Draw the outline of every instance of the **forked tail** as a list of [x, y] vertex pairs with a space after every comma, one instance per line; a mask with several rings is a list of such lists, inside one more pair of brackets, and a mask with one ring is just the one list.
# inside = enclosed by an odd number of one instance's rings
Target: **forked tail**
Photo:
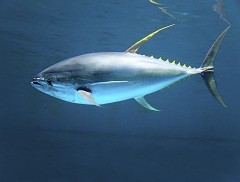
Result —
[[226, 107], [226, 106], [223, 101], [217, 87], [217, 84], [214, 77], [214, 64], [217, 53], [222, 41], [224, 38], [230, 26], [224, 30], [216, 40], [210, 49], [205, 58], [200, 68], [201, 68], [204, 70], [201, 74], [208, 88], [217, 101]]

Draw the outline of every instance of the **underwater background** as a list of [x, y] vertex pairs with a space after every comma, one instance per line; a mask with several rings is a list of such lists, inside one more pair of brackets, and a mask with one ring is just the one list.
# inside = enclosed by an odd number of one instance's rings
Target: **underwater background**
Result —
[[[22, 182], [67, 182], [71, 181], [92, 182], [120, 182], [124, 181], [151, 182], [167, 181], [232, 182], [240, 181], [240, 87], [239, 34], [240, 0], [218, 1], [213, 0], [205, 1], [190, 0], [186, 1], [171, 0], [153, 1], [143, 0], [123, 1], [109, 0], [102, 1], [92, 0], [51, 1], [43, 0], [0, 0], [0, 35], [1, 85], [0, 104], [1, 108], [0, 121], [0, 182], [7, 182], [17, 181]], [[54, 98], [40, 92], [33, 88], [30, 83], [33, 76], [53, 64], [71, 57], [92, 52], [115, 51], [120, 52], [124, 51], [137, 41], [156, 29], [173, 23], [177, 25], [159, 33], [140, 48], [139, 53], [162, 58], [179, 61], [195, 67], [200, 66], [207, 52], [217, 37], [228, 25], [223, 19], [229, 21], [232, 25], [221, 45], [215, 64], [215, 76], [222, 96], [227, 106], [227, 109], [217, 103], [208, 90], [200, 76], [195, 76], [170, 88], [145, 97], [151, 105], [162, 110], [161, 112], [153, 112], [146, 110], [133, 100], [125, 101], [107, 105], [103, 108], [68, 103]], [[213, 10], [213, 4], [217, 8], [218, 12]]]

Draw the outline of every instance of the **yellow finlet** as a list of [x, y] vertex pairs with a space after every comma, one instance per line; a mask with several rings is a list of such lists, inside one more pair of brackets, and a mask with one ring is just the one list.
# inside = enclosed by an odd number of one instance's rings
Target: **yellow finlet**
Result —
[[186, 67], [186, 64], [184, 64], [183, 67]]
[[181, 66], [181, 63], [180, 62], [176, 65]]
[[166, 62], [169, 63], [169, 59], [167, 59]]
[[150, 57], [150, 58], [154, 58], [152, 54]]
[[162, 61], [164, 60], [160, 57], [159, 60]]
[[175, 60], [171, 63], [174, 64], [175, 64]]
[[188, 66], [188, 68], [191, 68], [191, 66]]

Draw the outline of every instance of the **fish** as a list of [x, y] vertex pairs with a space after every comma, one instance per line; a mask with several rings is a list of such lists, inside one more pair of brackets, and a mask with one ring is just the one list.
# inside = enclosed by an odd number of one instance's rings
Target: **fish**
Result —
[[207, 87], [216, 100], [222, 105], [226, 107], [226, 106], [218, 90], [217, 84], [214, 77], [214, 62], [220, 46], [230, 26], [223, 31], [212, 45], [200, 67], [198, 68], [193, 68], [184, 64], [178, 63], [174, 61], [165, 60], [138, 54], [138, 49], [157, 33], [175, 25], [176, 24], [170, 24], [151, 33], [135, 43], [124, 52], [101, 52], [84, 54], [61, 61], [47, 68], [33, 77], [31, 83], [31, 85], [41, 92], [62, 100], [73, 103], [97, 106], [103, 107], [103, 105], [122, 101], [130, 99], [134, 99], [145, 108], [152, 111], [161, 111], [152, 106], [146, 101], [145, 96], [171, 86], [193, 75], [201, 75]]

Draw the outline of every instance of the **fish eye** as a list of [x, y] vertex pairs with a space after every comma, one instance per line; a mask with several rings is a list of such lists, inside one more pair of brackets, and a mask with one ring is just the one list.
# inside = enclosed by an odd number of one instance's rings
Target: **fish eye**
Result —
[[47, 83], [48, 85], [53, 86], [51, 80], [49, 79], [48, 78]]

